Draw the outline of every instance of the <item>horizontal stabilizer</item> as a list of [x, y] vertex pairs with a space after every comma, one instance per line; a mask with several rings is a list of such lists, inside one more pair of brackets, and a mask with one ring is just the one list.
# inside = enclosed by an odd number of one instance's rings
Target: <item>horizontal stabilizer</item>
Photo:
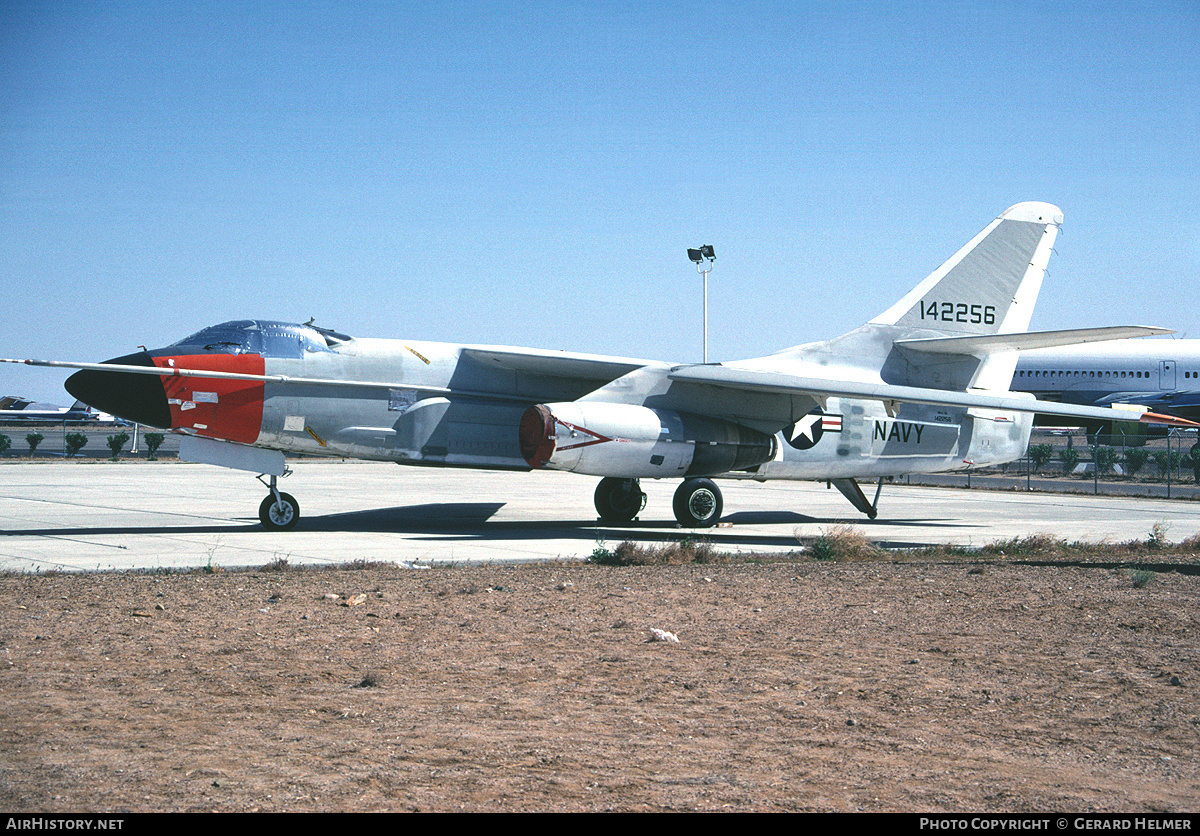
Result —
[[1120, 409], [1087, 406], [1041, 401], [1023, 393], [998, 392], [993, 390], [954, 391], [868, 382], [805, 377], [780, 373], [728, 367], [720, 365], [694, 365], [673, 368], [668, 375], [671, 380], [738, 390], [789, 395], [805, 395], [819, 399], [829, 397], [869, 399], [889, 403], [913, 403], [941, 406], [1003, 410], [1061, 416], [1096, 421], [1126, 420], [1189, 428], [1200, 425], [1187, 420], [1148, 412], [1139, 407]]
[[977, 355], [1000, 351], [1023, 350], [1170, 334], [1175, 332], [1168, 329], [1146, 326], [1113, 326], [1108, 327], [1012, 333], [1008, 334], [980, 335], [923, 339], [901, 339], [894, 342], [897, 347], [931, 353], [965, 355]]

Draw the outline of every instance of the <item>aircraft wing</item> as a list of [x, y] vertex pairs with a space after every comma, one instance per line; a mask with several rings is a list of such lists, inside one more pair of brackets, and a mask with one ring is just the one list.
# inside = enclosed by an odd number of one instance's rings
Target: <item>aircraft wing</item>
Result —
[[1041, 401], [1028, 395], [986, 390], [953, 391], [847, 380], [835, 380], [716, 365], [692, 365], [672, 368], [668, 375], [671, 380], [712, 386], [736, 391], [808, 396], [819, 399], [830, 397], [867, 399], [891, 403], [912, 403], [956, 407], [1016, 411], [1104, 421], [1135, 421], [1187, 428], [1200, 426], [1192, 421], [1150, 412], [1144, 407], [1113, 408], [1076, 405]]
[[1115, 406], [1129, 404], [1145, 407], [1150, 410], [1164, 410], [1176, 415], [1194, 420], [1200, 417], [1200, 391], [1190, 390], [1153, 392], [1116, 393], [1097, 402]]
[[476, 397], [489, 400], [522, 403], [528, 402], [529, 397], [458, 388], [450, 388], [393, 381], [374, 381], [351, 379], [332, 379], [282, 375], [240, 373], [170, 367], [146, 366], [123, 364], [0, 358], [0, 363], [15, 363], [37, 366], [138, 374], [164, 377], [194, 377], [198, 378], [255, 381], [266, 383], [368, 389], [409, 389], [436, 395], [455, 395]]
[[154, 375], [162, 377], [199, 377], [213, 379], [227, 379], [284, 383], [296, 383], [313, 385], [354, 386], [372, 388], [399, 388], [405, 384], [396, 382], [309, 378], [284, 375], [263, 375], [170, 367], [146, 366], [122, 364], [28, 359], [16, 359], [0, 358], [0, 362], [47, 367]]
[[[519, 351], [491, 346], [466, 346], [461, 352], [463, 356], [487, 367], [528, 374], [586, 381], [601, 385], [647, 365], [663, 365], [635, 359], [533, 349]], [[108, 372], [123, 372], [164, 377], [190, 377], [254, 381], [281, 384], [358, 388], [397, 389], [416, 389], [434, 394], [458, 394], [490, 399], [522, 402], [530, 400], [527, 396], [505, 395], [493, 392], [419, 385], [404, 381], [388, 380], [331, 379], [272, 374], [259, 375], [246, 373], [126, 364], [0, 358], [0, 363], [17, 363], [27, 365]]]

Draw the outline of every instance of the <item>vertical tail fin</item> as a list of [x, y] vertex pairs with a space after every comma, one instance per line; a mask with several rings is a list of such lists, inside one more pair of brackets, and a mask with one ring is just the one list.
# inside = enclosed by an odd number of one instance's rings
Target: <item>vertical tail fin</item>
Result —
[[1027, 330], [1055, 238], [1062, 220], [1061, 210], [1047, 203], [1027, 202], [1010, 207], [953, 256], [894, 305], [870, 322], [875, 325], [894, 326], [948, 336], [1015, 333]]
[[888, 309], [858, 329], [829, 340], [794, 346], [773, 355], [741, 363], [770, 368], [796, 360], [818, 362], [829, 371], [851, 379], [879, 377], [891, 384], [950, 390], [976, 388], [1008, 390], [1017, 359], [1017, 350], [983, 342], [959, 354], [946, 351], [932, 352], [905, 343], [951, 337], [975, 337], [1026, 332], [1062, 218], [1061, 210], [1047, 203], [1027, 202], [1011, 206], [936, 270]]

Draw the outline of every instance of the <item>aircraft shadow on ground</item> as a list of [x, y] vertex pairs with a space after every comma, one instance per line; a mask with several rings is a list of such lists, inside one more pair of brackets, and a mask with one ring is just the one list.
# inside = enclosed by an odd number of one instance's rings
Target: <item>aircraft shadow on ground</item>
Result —
[[262, 530], [257, 521], [252, 522], [248, 521], [243, 522], [167, 525], [131, 526], [133, 525], [61, 527], [34, 529], [12, 529], [0, 530], [0, 537], [38, 536], [52, 538], [63, 538], [89, 536], [135, 535], [214, 534], [228, 534]]
[[884, 525], [892, 526], [961, 528], [974, 528], [972, 524], [945, 519], [894, 519], [879, 517], [873, 520], [865, 517], [854, 516], [832, 517], [818, 517], [801, 514], [797, 512], [777, 511], [750, 511], [730, 514], [723, 517], [721, 521], [736, 525], [801, 524], [844, 525], [867, 528]]
[[[792, 531], [778, 534], [740, 532], [735, 527], [742, 525], [846, 524], [846, 519], [814, 517], [790, 511], [738, 512], [724, 518], [733, 528], [684, 529], [672, 519], [639, 519], [623, 524], [604, 523], [595, 518], [557, 521], [535, 520], [492, 520], [504, 503], [441, 503], [367, 510], [304, 518], [299, 525], [306, 531], [416, 534], [416, 538], [442, 541], [568, 539], [595, 542], [617, 542], [625, 540], [648, 542], [672, 542], [690, 538], [727, 546], [799, 546], [800, 542]], [[970, 524], [949, 520], [864, 520], [860, 523], [868, 530], [875, 525], [896, 525], [918, 527], [975, 528]]]
[[[799, 546], [799, 541], [792, 531], [777, 534], [741, 532], [736, 527], [750, 525], [854, 525], [869, 533], [874, 526], [936, 527], [949, 529], [974, 528], [970, 524], [949, 520], [919, 519], [891, 520], [851, 520], [835, 517], [814, 517], [790, 511], [753, 511], [730, 514], [723, 520], [731, 525], [705, 529], [684, 529], [672, 519], [639, 519], [623, 524], [608, 524], [596, 519], [557, 520], [493, 520], [505, 502], [457, 502], [399, 506], [303, 517], [295, 533], [411, 534], [415, 538], [440, 541], [570, 539], [600, 543], [628, 540], [648, 542], [672, 542], [690, 538], [726, 546]], [[171, 525], [64, 526], [51, 528], [0, 531], [0, 536], [80, 537], [85, 536], [262, 533], [258, 519], [244, 518], [234, 521]], [[290, 532], [279, 532], [278, 537], [287, 538]]]

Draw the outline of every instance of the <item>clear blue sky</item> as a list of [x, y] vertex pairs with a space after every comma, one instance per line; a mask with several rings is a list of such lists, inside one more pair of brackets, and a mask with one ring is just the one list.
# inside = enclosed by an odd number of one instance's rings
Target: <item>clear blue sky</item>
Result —
[[[718, 258], [710, 280], [710, 359], [738, 359], [845, 332], [886, 308], [1010, 204], [1030, 199], [1057, 203], [1066, 215], [1033, 328], [1154, 323], [1200, 338], [1200, 5], [1195, 2], [656, 3], [630, 2], [231, 3], [9, 2], [0, 5], [0, 252], [4, 317], [0, 355], [93, 361], [174, 341], [206, 325], [234, 318], [309, 320], [356, 335], [534, 346], [682, 361], [701, 359], [700, 279], [684, 250], [714, 244]], [[0, 367], [0, 392], [65, 403], [64, 372]]]

